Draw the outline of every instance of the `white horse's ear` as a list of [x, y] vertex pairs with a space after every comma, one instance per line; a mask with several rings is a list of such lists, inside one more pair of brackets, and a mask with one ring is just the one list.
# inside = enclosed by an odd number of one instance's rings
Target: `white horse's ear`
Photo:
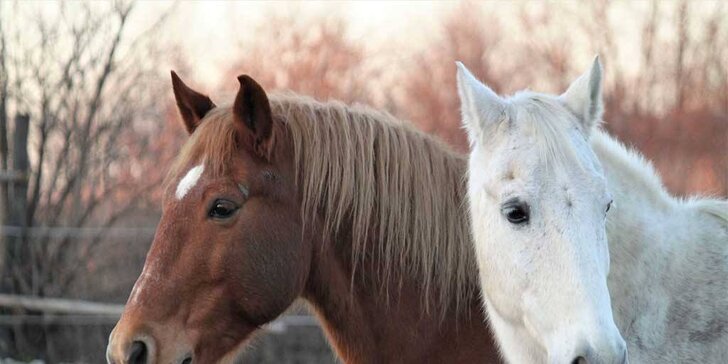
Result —
[[505, 103], [495, 92], [481, 82], [460, 62], [456, 62], [457, 68], [457, 84], [459, 97], [461, 102], [462, 122], [472, 143], [476, 142], [480, 140], [484, 131], [488, 129], [489, 123], [494, 123], [500, 120], [499, 116], [503, 111]]
[[577, 115], [585, 133], [589, 134], [592, 128], [600, 122], [603, 112], [603, 104], [601, 88], [602, 78], [602, 67], [598, 56], [596, 56], [592, 64], [591, 69], [583, 74], [571, 84], [567, 90], [559, 98], [569, 109]]

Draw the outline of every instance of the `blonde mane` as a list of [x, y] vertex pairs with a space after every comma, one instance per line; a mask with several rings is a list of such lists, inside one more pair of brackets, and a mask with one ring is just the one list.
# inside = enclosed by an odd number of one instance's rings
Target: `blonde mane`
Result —
[[[475, 297], [477, 282], [475, 263], [471, 253], [469, 221], [465, 204], [465, 159], [434, 138], [391, 116], [362, 106], [348, 106], [339, 102], [321, 103], [305, 97], [288, 94], [271, 96], [270, 100], [274, 118], [286, 126], [294, 149], [297, 183], [302, 194], [301, 214], [310, 222], [313, 211], [321, 215], [326, 235], [331, 236], [347, 227], [352, 233], [352, 257], [355, 267], [370, 257], [378, 257], [373, 263], [383, 282], [397, 281], [406, 275], [422, 283], [421, 289], [426, 298], [435, 294], [436, 305], [444, 313], [453, 303], [457, 308], [463, 300]], [[205, 119], [182, 149], [170, 172], [170, 176], [175, 176], [192, 160], [204, 155], [214, 173], [224, 173], [226, 165], [235, 151], [234, 132], [229, 108], [215, 108]]]

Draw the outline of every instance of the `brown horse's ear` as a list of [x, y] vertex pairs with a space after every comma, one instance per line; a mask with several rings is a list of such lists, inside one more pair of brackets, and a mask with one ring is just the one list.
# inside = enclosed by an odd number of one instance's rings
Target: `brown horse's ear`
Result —
[[183, 120], [185, 127], [189, 134], [192, 134], [207, 113], [216, 106], [209, 97], [199, 93], [188, 87], [178, 76], [174, 71], [171, 71], [171, 75], [174, 94], [178, 108]]
[[266, 94], [262, 87], [254, 80], [247, 75], [240, 75], [238, 79], [240, 87], [233, 105], [233, 112], [237, 133], [238, 142], [249, 151], [270, 162], [275, 139], [273, 133], [273, 121], [270, 104]]

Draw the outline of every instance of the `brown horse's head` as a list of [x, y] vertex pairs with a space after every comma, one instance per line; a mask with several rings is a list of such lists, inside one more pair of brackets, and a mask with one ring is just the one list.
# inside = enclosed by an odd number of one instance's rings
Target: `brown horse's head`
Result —
[[274, 119], [266, 92], [249, 76], [239, 76], [240, 88], [232, 107], [218, 107], [207, 97], [190, 89], [172, 72], [173, 89], [184, 124], [191, 136], [171, 170], [166, 183], [161, 220], [141, 274], [134, 287], [121, 318], [111, 335], [106, 358], [112, 363], [206, 363], [232, 359], [252, 331], [282, 313], [303, 291], [311, 260], [312, 244], [304, 240], [293, 165], [282, 122]]

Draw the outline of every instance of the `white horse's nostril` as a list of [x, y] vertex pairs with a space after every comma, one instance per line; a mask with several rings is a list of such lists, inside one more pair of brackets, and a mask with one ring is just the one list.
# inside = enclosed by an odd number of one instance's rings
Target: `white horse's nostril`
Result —
[[602, 352], [599, 354], [591, 349], [587, 349], [586, 351], [577, 351], [581, 353], [569, 363], [573, 364], [593, 364], [600, 363], [623, 364], [629, 364], [626, 346], [621, 345], [608, 352]]
[[624, 364], [629, 364], [628, 356], [628, 352], [626, 348], [623, 349], [622, 358], [620, 362], [619, 360], [619, 363]]

